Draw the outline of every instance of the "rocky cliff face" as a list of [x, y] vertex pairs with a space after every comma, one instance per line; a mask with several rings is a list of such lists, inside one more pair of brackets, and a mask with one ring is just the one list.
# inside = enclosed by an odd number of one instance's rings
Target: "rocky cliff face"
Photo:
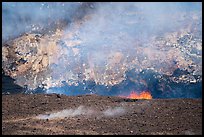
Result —
[[[202, 44], [202, 40], [194, 37], [193, 34], [189, 34], [187, 33], [182, 36], [177, 36], [178, 38], [175, 43], [171, 42], [172, 38], [172, 34], [168, 34], [168, 36], [154, 39], [151, 43], [152, 44], [145, 47], [139, 46], [135, 49], [127, 50], [126, 48], [127, 54], [122, 51], [106, 51], [90, 52], [91, 54], [84, 55], [85, 47], [81, 46], [79, 41], [67, 41], [65, 42], [61, 40], [63, 31], [57, 30], [54, 35], [26, 34], [8, 43], [3, 46], [3, 68], [6, 74], [15, 79], [17, 84], [23, 87], [26, 85], [30, 89], [35, 89], [39, 87], [43, 87], [48, 89], [54, 87], [59, 87], [64, 86], [63, 81], [70, 86], [72, 85], [76, 86], [82, 83], [80, 91], [82, 90], [83, 81], [93, 81], [96, 85], [113, 86], [121, 85], [118, 91], [124, 90], [124, 80], [127, 84], [127, 72], [132, 69], [134, 69], [134, 74], [130, 76], [130, 80], [137, 86], [137, 90], [145, 89], [149, 89], [150, 85], [147, 84], [148, 79], [140, 78], [133, 76], [143, 73], [143, 75], [148, 75], [142, 71], [144, 70], [150, 70], [155, 73], [154, 78], [164, 82], [164, 76], [167, 76], [173, 83], [196, 83], [202, 81], [202, 67], [201, 62]], [[101, 58], [94, 58], [101, 54]], [[175, 74], [177, 69], [182, 70]], [[182, 74], [181, 71], [185, 71], [188, 73]], [[86, 87], [87, 82], [85, 82], [83, 87]], [[105, 63], [100, 64], [103, 60]], [[154, 49], [156, 45], [158, 48]], [[168, 85], [162, 85], [166, 87]], [[139, 86], [142, 89], [138, 89]]]
[[[120, 85], [124, 87], [124, 83], [129, 80], [133, 82], [137, 86], [137, 90], [149, 89], [152, 90], [153, 88], [145, 75], [149, 76], [145, 72], [149, 70], [153, 72], [151, 76], [161, 82], [161, 86], [168, 86], [163, 82], [166, 78], [174, 83], [183, 83], [190, 84], [202, 82], [202, 32], [198, 29], [201, 28], [201, 18], [200, 14], [185, 15], [181, 15], [184, 26], [175, 31], [171, 31], [155, 35], [150, 35], [145, 41], [137, 38], [132, 42], [133, 36], [129, 33], [122, 35], [118, 41], [123, 43], [117, 47], [117, 41], [113, 40], [116, 35], [110, 35], [110, 38], [104, 39], [105, 44], [100, 42], [91, 43], [89, 39], [94, 39], [95, 37], [88, 37], [88, 41], [82, 37], [84, 34], [83, 29], [89, 21], [95, 19], [96, 15], [89, 13], [74, 19], [72, 23], [60, 21], [52, 26], [50, 28], [51, 32], [47, 31], [37, 34], [38, 33], [27, 33], [4, 43], [2, 49], [2, 67], [6, 74], [15, 79], [17, 84], [23, 87], [26, 86], [28, 89], [33, 90], [37, 88], [42, 88], [49, 89], [54, 87], [73, 86], [81, 86], [80, 90], [86, 89], [88, 81], [92, 81], [95, 85], [106, 87], [104, 89]], [[134, 74], [128, 77], [129, 79], [127, 80], [127, 73], [132, 70], [134, 70]], [[143, 75], [143, 77], [138, 78], [136, 75]], [[128, 19], [125, 23], [131, 24]], [[101, 32], [101, 40], [104, 32]], [[131, 43], [127, 40], [130, 38]], [[169, 88], [171, 92], [172, 87]], [[181, 72], [187, 72], [184, 74]], [[190, 16], [193, 18], [188, 18]], [[163, 90], [168, 88], [163, 88]]]

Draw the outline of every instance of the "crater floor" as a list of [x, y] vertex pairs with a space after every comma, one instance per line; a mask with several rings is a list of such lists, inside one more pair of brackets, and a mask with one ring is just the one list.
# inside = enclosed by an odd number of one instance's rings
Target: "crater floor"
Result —
[[59, 134], [103, 134], [101, 135], [110, 134], [114, 134], [157, 135], [175, 135], [179, 134], [190, 135], [202, 135], [202, 99], [162, 99], [140, 100], [122, 99], [124, 98], [110, 96], [88, 95], [74, 96], [70, 96], [55, 94], [32, 94], [28, 95], [24, 94], [14, 94], [12, 95], [2, 95], [2, 134], [4, 135], [13, 134], [11, 135], [18, 134], [20, 135], [25, 134], [44, 134], [48, 135]]

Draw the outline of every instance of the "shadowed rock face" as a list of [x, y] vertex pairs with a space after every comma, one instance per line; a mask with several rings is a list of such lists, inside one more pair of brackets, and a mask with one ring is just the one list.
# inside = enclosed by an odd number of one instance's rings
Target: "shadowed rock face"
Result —
[[[83, 3], [78, 9], [76, 13], [72, 15], [71, 20], [61, 19], [54, 22], [48, 25], [38, 33], [33, 31], [22, 35], [3, 44], [2, 51], [2, 66], [5, 74], [15, 79], [16, 83], [22, 87], [27, 87], [29, 92], [40, 91], [45, 92], [43, 89], [47, 90], [46, 92], [55, 92], [73, 95], [81, 94], [94, 93], [106, 95], [117, 95], [123, 93], [128, 93], [134, 90], [138, 91], [149, 90], [155, 98], [168, 97], [201, 97], [202, 67], [202, 33], [200, 32], [202, 16], [198, 12], [193, 12], [188, 14], [180, 12], [174, 17], [184, 24], [173, 31], [162, 32], [157, 34], [156, 31], [143, 40], [139, 39], [144, 36], [138, 34], [145, 26], [140, 26], [141, 22], [148, 21], [138, 17], [143, 17], [143, 13], [129, 10], [125, 10], [126, 15], [114, 17], [114, 15], [109, 16], [101, 15], [100, 12], [104, 7], [108, 8], [109, 4], [104, 4], [101, 9], [100, 4], [87, 3]], [[114, 24], [120, 25], [121, 33], [115, 33], [119, 28], [115, 29]], [[134, 25], [142, 27], [135, 32], [129, 31], [136, 27]], [[121, 9], [116, 6], [114, 9], [120, 13]], [[118, 24], [118, 20], [123, 20], [125, 24]], [[103, 29], [104, 23], [111, 25]], [[135, 17], [139, 23], [134, 21]], [[111, 26], [112, 17], [114, 19]], [[191, 90], [186, 91], [189, 87]], [[169, 17], [168, 13], [165, 17]], [[98, 26], [93, 26], [97, 24], [98, 22]]]
[[14, 79], [7, 75], [5, 75], [5, 74], [2, 70], [2, 94], [11, 94], [24, 93], [25, 91], [26, 90], [22, 87], [14, 83], [15, 81]]

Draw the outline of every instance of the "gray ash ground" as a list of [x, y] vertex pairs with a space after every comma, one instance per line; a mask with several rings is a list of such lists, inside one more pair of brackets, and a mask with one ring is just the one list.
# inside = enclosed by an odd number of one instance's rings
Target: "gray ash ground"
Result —
[[[11, 134], [13, 135], [18, 134], [22, 135], [23, 134], [46, 134], [50, 135], [57, 134], [103, 134], [101, 135], [110, 134], [123, 134], [146, 135], [182, 135], [180, 134], [189, 135], [202, 135], [202, 99], [162, 99], [140, 100], [123, 99], [123, 98], [110, 96], [88, 95], [70, 96], [55, 94], [16, 94], [14, 95], [2, 95], [2, 134], [5, 135]], [[71, 111], [76, 115], [69, 115], [66, 113], [67, 117], [58, 117], [54, 119], [39, 119], [38, 115], [45, 115], [50, 116], [54, 113], [72, 109], [77, 110], [81, 105], [84, 108], [79, 111]], [[91, 113], [87, 113], [91, 111]]]

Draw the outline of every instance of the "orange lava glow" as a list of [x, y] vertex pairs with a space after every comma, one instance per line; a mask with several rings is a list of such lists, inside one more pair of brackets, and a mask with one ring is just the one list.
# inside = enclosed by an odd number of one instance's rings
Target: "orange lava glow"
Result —
[[131, 95], [125, 96], [120, 96], [120, 97], [134, 99], [152, 99], [152, 98], [151, 94], [147, 91], [144, 91], [139, 94], [133, 91], [129, 94]]

